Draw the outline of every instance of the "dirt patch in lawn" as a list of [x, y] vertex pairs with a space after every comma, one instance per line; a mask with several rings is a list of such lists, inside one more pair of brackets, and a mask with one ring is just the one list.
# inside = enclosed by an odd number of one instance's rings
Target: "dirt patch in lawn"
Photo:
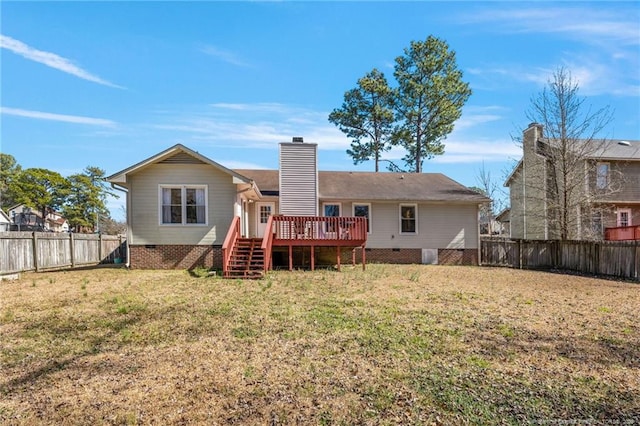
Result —
[[640, 285], [606, 280], [511, 269], [465, 267], [368, 265], [366, 271], [346, 268], [342, 271], [272, 272], [264, 280], [246, 281], [194, 277], [183, 271], [146, 271], [104, 270], [25, 274], [20, 280], [0, 283], [0, 363], [0, 422], [11, 424], [266, 424], [567, 424], [632, 424], [640, 422]]

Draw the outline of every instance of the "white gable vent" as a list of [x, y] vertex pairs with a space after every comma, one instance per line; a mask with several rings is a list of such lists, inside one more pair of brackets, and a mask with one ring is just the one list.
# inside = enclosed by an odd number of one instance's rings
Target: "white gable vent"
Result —
[[438, 249], [422, 249], [422, 264], [426, 264], [437, 265], [438, 263]]

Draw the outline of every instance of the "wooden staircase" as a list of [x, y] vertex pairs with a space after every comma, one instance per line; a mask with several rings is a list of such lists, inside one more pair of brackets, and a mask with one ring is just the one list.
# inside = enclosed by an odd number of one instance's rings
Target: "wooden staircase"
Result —
[[265, 253], [261, 246], [262, 242], [262, 238], [237, 238], [231, 252], [227, 269], [225, 275], [226, 278], [250, 278], [257, 279], [264, 277], [265, 265]]

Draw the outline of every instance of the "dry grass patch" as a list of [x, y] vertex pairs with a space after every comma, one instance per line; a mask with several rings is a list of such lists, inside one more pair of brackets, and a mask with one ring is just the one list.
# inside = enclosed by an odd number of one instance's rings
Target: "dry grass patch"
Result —
[[103, 270], [26, 274], [18, 281], [1, 283], [0, 328], [1, 335], [0, 422], [11, 424], [165, 424], [169, 423], [252, 424], [535, 424], [554, 422], [632, 424], [640, 422], [640, 327], [638, 320], [640, 285], [519, 270], [460, 267], [368, 265], [367, 271], [272, 272], [262, 281], [241, 281], [194, 277], [183, 271], [147, 271]]

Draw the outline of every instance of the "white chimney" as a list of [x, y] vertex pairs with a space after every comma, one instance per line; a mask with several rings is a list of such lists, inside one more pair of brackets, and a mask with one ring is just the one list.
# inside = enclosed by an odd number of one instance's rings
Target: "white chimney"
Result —
[[317, 160], [317, 144], [311, 143], [303, 143], [303, 137], [294, 137], [291, 142], [280, 143], [279, 171], [279, 213], [283, 215], [306, 216], [318, 216], [318, 183]]

